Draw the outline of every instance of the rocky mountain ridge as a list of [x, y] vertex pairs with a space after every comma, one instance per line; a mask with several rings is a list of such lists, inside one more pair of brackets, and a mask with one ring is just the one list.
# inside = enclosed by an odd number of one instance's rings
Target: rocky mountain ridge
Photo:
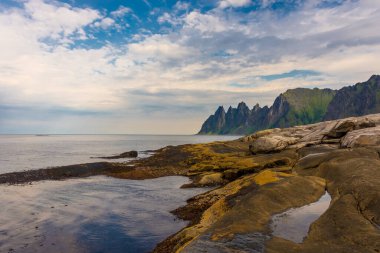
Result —
[[359, 116], [373, 113], [380, 112], [380, 75], [373, 75], [368, 81], [351, 86], [341, 88], [340, 90], [324, 89], [313, 88], [315, 89], [302, 88], [290, 89], [278, 96], [271, 107], [266, 106], [262, 107], [257, 104], [251, 109], [243, 102], [239, 103], [236, 109], [230, 106], [226, 112], [222, 106], [218, 108], [214, 115], [211, 115], [203, 124], [198, 134], [248, 134], [259, 130], [279, 127], [281, 128], [320, 122], [326, 120], [338, 119], [353, 116]]

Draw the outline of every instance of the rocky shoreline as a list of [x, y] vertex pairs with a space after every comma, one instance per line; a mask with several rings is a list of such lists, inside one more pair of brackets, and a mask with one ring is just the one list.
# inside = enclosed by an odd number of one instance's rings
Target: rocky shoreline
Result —
[[[361, 117], [351, 118], [289, 128], [264, 130], [234, 141], [175, 146], [169, 146], [156, 151], [152, 156], [125, 163], [111, 163], [105, 162], [66, 166], [41, 170], [12, 173], [0, 175], [0, 183], [25, 183], [38, 180], [104, 175], [129, 179], [143, 179], [177, 175], [186, 176], [192, 178], [192, 183], [182, 187], [195, 187], [214, 186], [214, 189], [189, 199], [187, 205], [176, 209], [172, 212], [179, 217], [190, 221], [187, 227], [158, 244], [154, 252], [312, 252], [380, 252], [380, 141], [380, 113]], [[271, 235], [270, 222], [272, 216], [292, 208], [304, 206], [318, 200], [326, 191], [331, 195], [332, 199], [328, 210], [310, 226], [308, 234], [302, 243], [296, 243]]]

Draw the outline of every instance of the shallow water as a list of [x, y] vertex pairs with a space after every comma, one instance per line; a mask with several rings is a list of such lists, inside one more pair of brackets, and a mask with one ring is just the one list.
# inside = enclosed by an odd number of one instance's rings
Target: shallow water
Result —
[[310, 225], [320, 217], [328, 208], [331, 201], [331, 197], [326, 190], [326, 192], [318, 201], [308, 205], [297, 208], [293, 208], [286, 211], [282, 213], [274, 215], [272, 218], [271, 225], [272, 235], [279, 237], [298, 243], [302, 243], [304, 239], [307, 235], [309, 230]]
[[[117, 155], [124, 152], [132, 150], [141, 151], [158, 149], [168, 145], [176, 145], [192, 143], [202, 143], [207, 142], [237, 139], [240, 136], [213, 136], [191, 135], [50, 135], [46, 136], [26, 135], [0, 135], [0, 174], [8, 172], [19, 171], [66, 165], [102, 161], [106, 161], [103, 159], [91, 159], [91, 157]], [[127, 161], [127, 159], [112, 160], [118, 162]], [[146, 155], [140, 152], [139, 157]]]
[[185, 204], [185, 200], [208, 189], [178, 189], [181, 185], [189, 182], [187, 178], [178, 176], [138, 181], [118, 179], [101, 176], [63, 181], [44, 181], [26, 185], [0, 186], [0, 248], [0, 252], [120, 252], [146, 252], [153, 249], [156, 244], [185, 226], [186, 222], [175, 218], [169, 211]]

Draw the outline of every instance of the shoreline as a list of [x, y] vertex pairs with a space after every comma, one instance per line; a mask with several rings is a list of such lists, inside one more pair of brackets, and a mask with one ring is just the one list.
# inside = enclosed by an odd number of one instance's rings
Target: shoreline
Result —
[[[380, 223], [380, 158], [380, 113], [363, 117], [351, 118], [283, 129], [272, 129], [261, 131], [237, 140], [173, 146], [158, 149], [152, 156], [121, 164], [108, 162], [73, 165], [32, 171], [9, 173], [0, 175], [0, 183], [26, 183], [30, 180], [61, 179], [99, 175], [138, 180], [168, 176], [185, 176], [191, 179], [191, 183], [181, 187], [207, 187], [212, 186], [216, 188], [187, 200], [187, 204], [172, 211], [179, 218], [190, 221], [188, 226], [167, 238], [156, 246], [154, 252], [195, 252], [203, 250], [228, 252], [233, 249], [244, 250], [253, 247], [257, 250], [267, 250], [271, 252], [317, 252], [333, 250], [339, 252], [363, 252], [363, 247], [369, 252], [374, 249], [380, 249], [380, 234], [377, 227]], [[333, 198], [328, 210], [311, 225], [306, 239], [301, 245], [272, 235], [269, 225], [272, 216], [292, 208], [305, 206], [318, 200], [327, 191]]]

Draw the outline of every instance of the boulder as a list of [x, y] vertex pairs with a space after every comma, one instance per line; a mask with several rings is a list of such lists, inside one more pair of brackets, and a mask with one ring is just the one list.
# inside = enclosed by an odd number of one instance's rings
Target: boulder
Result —
[[349, 132], [353, 130], [364, 129], [364, 128], [375, 127], [376, 125], [374, 121], [366, 117], [364, 118], [351, 118], [339, 121], [338, 122], [334, 128], [329, 131], [326, 135], [326, 137], [333, 138], [340, 138], [347, 134]]
[[348, 132], [354, 129], [355, 128], [355, 124], [354, 120], [342, 120], [344, 121], [339, 121], [335, 126], [335, 127], [330, 130], [326, 135], [327, 137], [332, 138], [340, 138], [343, 136]]
[[356, 123], [355, 128], [355, 130], [366, 128], [373, 127], [377, 126], [376, 125], [375, 121], [366, 117], [364, 118], [359, 118]]
[[354, 130], [346, 134], [341, 140], [341, 147], [346, 148], [360, 147], [367, 146], [375, 146], [380, 145], [380, 127], [370, 127], [372, 128], [367, 128], [356, 130]]
[[255, 154], [258, 153], [267, 153], [280, 151], [291, 145], [296, 143], [298, 139], [293, 137], [286, 137], [278, 135], [274, 135], [270, 136], [264, 136], [257, 139], [250, 145], [250, 149], [251, 153]]
[[305, 131], [304, 135], [300, 140], [299, 142], [305, 143], [306, 145], [311, 144], [313, 145], [321, 142], [325, 135], [329, 132], [336, 126], [336, 122], [331, 121], [329, 122], [321, 122], [321, 123], [304, 126], [303, 127]]

